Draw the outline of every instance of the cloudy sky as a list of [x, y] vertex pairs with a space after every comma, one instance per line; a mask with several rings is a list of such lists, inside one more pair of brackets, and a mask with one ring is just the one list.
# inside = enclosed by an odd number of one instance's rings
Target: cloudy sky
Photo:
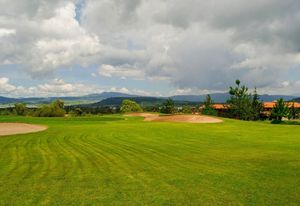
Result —
[[0, 95], [17, 97], [22, 96], [68, 96], [110, 91], [116, 91], [146, 95], [198, 94], [226, 91], [236, 78], [251, 87], [257, 86], [259, 93], [300, 95], [300, 0], [210, 0], [101, 0], [0, 0]]

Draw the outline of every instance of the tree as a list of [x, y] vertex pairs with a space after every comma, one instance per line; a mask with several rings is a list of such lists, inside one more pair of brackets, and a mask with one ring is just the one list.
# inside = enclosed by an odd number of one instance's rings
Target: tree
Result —
[[21, 116], [25, 116], [27, 113], [27, 108], [25, 103], [16, 103], [14, 106], [14, 113], [17, 115]]
[[191, 106], [185, 105], [184, 107], [183, 105], [182, 112], [185, 114], [191, 114], [192, 113], [192, 109]]
[[50, 107], [51, 107], [52, 116], [55, 117], [64, 117], [66, 112], [64, 109], [64, 103], [63, 101], [58, 99], [59, 100], [56, 100], [52, 103]]
[[9, 108], [1, 108], [0, 111], [0, 115], [4, 115], [2, 116], [7, 115], [11, 115], [12, 113]]
[[291, 107], [289, 109], [288, 119], [290, 120], [291, 119], [298, 119], [299, 117], [299, 109], [295, 108], [295, 102], [291, 102], [293, 103], [290, 103]]
[[34, 116], [41, 117], [64, 117], [66, 112], [65, 113], [64, 106], [64, 102], [60, 100], [57, 100], [52, 103], [53, 104], [47, 105], [45, 105], [37, 109], [35, 113], [34, 112]]
[[70, 113], [71, 115], [76, 117], [81, 116], [83, 115], [83, 111], [79, 108], [77, 108], [73, 109]]
[[152, 112], [159, 112], [160, 110], [159, 105], [147, 105], [143, 107], [143, 111]]
[[281, 99], [278, 99], [275, 105], [272, 110], [271, 114], [271, 118], [277, 122], [281, 122], [282, 120], [282, 118], [287, 117], [289, 113], [289, 106], [284, 102], [283, 98], [279, 98]]
[[251, 119], [256, 121], [257, 120], [261, 119], [261, 115], [263, 111], [263, 103], [264, 102], [260, 101], [260, 98], [257, 92], [257, 90], [255, 87], [254, 93], [252, 97], [252, 101], [251, 105], [252, 107], [251, 114], [252, 112]]
[[229, 100], [227, 101], [229, 105], [229, 110], [232, 117], [239, 119], [246, 120], [250, 120], [251, 118], [251, 112], [252, 108], [251, 101], [251, 94], [248, 93], [248, 89], [245, 85], [241, 86], [239, 80], [236, 80], [236, 87], [230, 87], [230, 89], [229, 93], [231, 96]]
[[125, 101], [124, 99], [121, 105], [121, 108], [120, 109], [121, 113], [136, 112], [141, 112], [143, 111], [140, 105], [134, 101], [126, 99]]
[[210, 95], [208, 94], [206, 97], [206, 99], [204, 103], [204, 107], [202, 111], [202, 114], [211, 115], [216, 116], [217, 114], [217, 112], [213, 107], [214, 102], [213, 101]]
[[63, 109], [64, 109], [64, 102], [61, 100], [58, 99], [56, 100], [53, 102], [52, 101], [52, 105], [54, 108]]
[[176, 113], [175, 112], [175, 105], [174, 101], [170, 98], [168, 98], [163, 104], [162, 108], [161, 109], [161, 113], [170, 114]]

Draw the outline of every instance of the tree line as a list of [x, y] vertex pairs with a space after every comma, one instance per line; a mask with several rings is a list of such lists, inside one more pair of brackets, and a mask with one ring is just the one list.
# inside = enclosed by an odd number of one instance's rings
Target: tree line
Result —
[[[274, 123], [280, 123], [284, 118], [293, 119], [299, 119], [299, 109], [295, 108], [294, 102], [285, 102], [282, 97], [276, 101], [275, 105], [271, 110], [270, 114], [266, 114], [264, 110], [264, 103], [260, 98], [257, 92], [256, 87], [253, 93], [249, 92], [248, 87], [241, 85], [241, 82], [237, 79], [234, 87], [230, 87], [229, 90], [230, 97], [226, 104], [223, 104], [227, 111], [223, 115], [227, 117], [243, 120], [251, 120], [253, 121], [269, 119]], [[202, 112], [204, 114], [212, 115], [216, 115], [216, 111], [214, 108], [214, 103], [209, 94], [204, 103], [204, 108]]]
[[238, 80], [236, 80], [235, 85], [230, 87], [229, 90], [230, 97], [224, 106], [225, 112], [220, 115], [214, 107], [214, 102], [210, 95], [207, 95], [206, 99], [201, 107], [192, 107], [188, 105], [183, 105], [180, 107], [175, 107], [175, 102], [170, 98], [166, 99], [161, 105], [155, 105], [142, 107], [134, 101], [125, 99], [120, 106], [116, 107], [103, 106], [94, 108], [78, 106], [65, 106], [63, 101], [57, 100], [48, 105], [43, 105], [37, 108], [29, 108], [23, 103], [16, 103], [13, 108], [0, 109], [0, 115], [11, 115], [42, 117], [63, 117], [67, 114], [71, 116], [81, 116], [91, 114], [110, 114], [134, 112], [158, 112], [166, 114], [183, 113], [188, 114], [200, 112], [205, 115], [222, 116], [243, 120], [253, 121], [270, 119], [274, 123], [280, 123], [284, 118], [293, 119], [299, 118], [299, 109], [295, 108], [293, 101], [288, 103], [281, 98], [277, 100], [275, 105], [268, 115], [264, 110], [264, 105], [255, 87], [253, 93], [249, 92], [249, 89]]
[[0, 114], [3, 115], [13, 115], [24, 116], [43, 117], [64, 117], [66, 113], [65, 109], [64, 108], [64, 102], [60, 100], [57, 100], [48, 105], [42, 105], [41, 107], [35, 108], [28, 108], [26, 104], [24, 103], [16, 103], [13, 108], [9, 108], [1, 109]]

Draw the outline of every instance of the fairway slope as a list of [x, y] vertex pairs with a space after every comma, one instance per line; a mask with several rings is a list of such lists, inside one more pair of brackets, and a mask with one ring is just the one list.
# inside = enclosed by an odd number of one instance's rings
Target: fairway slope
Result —
[[42, 131], [47, 129], [47, 127], [45, 126], [36, 125], [21, 123], [0, 123], [0, 136], [5, 136], [10, 135], [21, 134], [32, 133]]
[[222, 120], [212, 117], [201, 115], [170, 115], [160, 116], [159, 114], [143, 113], [129, 113], [131, 114], [127, 114], [127, 116], [141, 116], [145, 118], [144, 121], [163, 122], [177, 122], [196, 123], [218, 123], [222, 122]]
[[44, 132], [0, 138], [0, 205], [27, 206], [39, 205], [52, 206], [70, 205], [74, 206], [89, 205], [119, 205], [147, 205], [151, 206], [182, 205], [196, 206], [201, 205], [270, 205], [274, 206], [291, 205], [300, 205], [300, 127], [287, 125], [274, 125], [267, 122], [254, 122], [240, 121], [224, 118], [222, 124], [198, 124], [159, 122], [145, 122], [141, 117], [123, 117], [119, 115], [108, 116], [95, 116], [52, 118], [32, 118], [28, 117], [0, 116], [0, 122], [23, 122], [28, 124], [48, 126], [48, 130]]

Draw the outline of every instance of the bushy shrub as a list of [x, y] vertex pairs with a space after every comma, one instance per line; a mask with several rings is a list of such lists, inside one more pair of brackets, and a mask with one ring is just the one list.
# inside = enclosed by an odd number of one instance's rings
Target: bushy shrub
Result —
[[161, 113], [167, 114], [171, 114], [175, 113], [175, 105], [174, 101], [170, 98], [168, 99], [164, 102], [162, 107], [161, 108]]
[[64, 117], [66, 112], [65, 113], [64, 106], [64, 102], [60, 100], [56, 100], [50, 105], [45, 105], [39, 108], [35, 111], [34, 116], [39, 117]]
[[68, 113], [72, 116], [76, 116], [74, 117], [82, 116], [83, 115], [83, 111], [79, 108], [76, 108], [72, 110]]
[[11, 109], [7, 108], [4, 108], [0, 110], [0, 114], [1, 116], [12, 115], [13, 113], [12, 114]]
[[13, 110], [16, 115], [20, 116], [24, 116], [26, 115], [28, 110], [25, 103], [16, 103], [14, 106], [14, 110]]
[[271, 124], [281, 124], [283, 122], [281, 120], [277, 120], [275, 119], [271, 121]]
[[143, 107], [143, 111], [148, 112], [159, 112], [160, 110], [160, 109], [158, 105], [153, 105], [155, 106], [145, 106]]
[[284, 102], [283, 98], [279, 98], [281, 99], [278, 99], [276, 103], [274, 108], [272, 109], [271, 116], [272, 119], [277, 121], [281, 122], [284, 117], [288, 117], [289, 113], [289, 109], [288, 105]]
[[127, 100], [123, 100], [122, 104], [120, 109], [121, 113], [136, 112], [141, 112], [143, 111], [140, 105], [138, 104], [134, 101], [126, 99]]
[[189, 106], [183, 106], [182, 111], [182, 113], [187, 114], [191, 114], [192, 112], [192, 108]]

